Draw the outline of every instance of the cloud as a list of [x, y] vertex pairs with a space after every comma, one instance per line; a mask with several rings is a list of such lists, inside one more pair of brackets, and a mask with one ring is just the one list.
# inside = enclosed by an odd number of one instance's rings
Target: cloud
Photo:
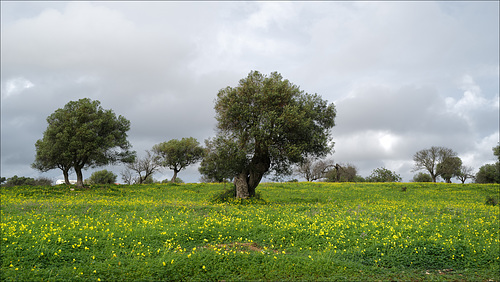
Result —
[[[200, 141], [214, 135], [215, 124], [213, 103], [218, 91], [227, 86], [234, 86], [253, 69], [267, 74], [276, 70], [307, 93], [317, 93], [337, 106], [337, 118], [333, 133], [337, 161], [354, 163], [366, 177], [375, 168], [384, 166], [401, 174], [405, 180], [411, 180], [411, 157], [416, 151], [433, 146], [446, 146], [455, 150], [476, 168], [491, 159], [491, 148], [498, 143], [499, 47], [499, 2], [186, 2], [2, 2], [1, 47], [2, 134], [1, 138], [2, 176], [20, 175], [35, 176], [40, 173], [28, 168], [34, 157], [34, 144], [46, 128], [45, 118], [68, 102], [85, 97], [100, 100], [103, 106], [132, 121], [129, 139], [140, 156], [155, 144], [174, 138], [193, 136]], [[194, 165], [180, 175], [184, 180], [197, 181], [199, 176]], [[155, 178], [167, 177], [170, 172], [164, 171]], [[120, 167], [112, 167], [119, 174]], [[60, 175], [56, 170], [49, 175]]]

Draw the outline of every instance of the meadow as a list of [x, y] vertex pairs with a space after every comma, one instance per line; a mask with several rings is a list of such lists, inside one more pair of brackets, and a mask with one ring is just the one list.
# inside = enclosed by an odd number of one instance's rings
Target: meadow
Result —
[[500, 281], [500, 207], [491, 203], [491, 199], [500, 196], [500, 185], [425, 183], [263, 183], [257, 189], [262, 199], [245, 201], [215, 202], [215, 196], [225, 188], [224, 184], [170, 184], [115, 186], [95, 186], [81, 190], [66, 186], [1, 188], [1, 281], [8, 281], [222, 281], [247, 280], [326, 281], [381, 280]]

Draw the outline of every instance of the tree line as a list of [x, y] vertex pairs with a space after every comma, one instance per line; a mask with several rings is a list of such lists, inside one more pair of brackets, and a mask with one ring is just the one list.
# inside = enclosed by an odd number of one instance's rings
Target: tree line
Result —
[[[201, 161], [199, 169], [204, 181], [234, 181], [236, 196], [242, 198], [253, 197], [257, 186], [264, 176], [281, 177], [301, 172], [307, 180], [315, 180], [319, 177], [338, 181], [363, 179], [356, 175], [354, 166], [337, 164], [322, 159], [333, 152], [334, 143], [331, 136], [331, 129], [335, 124], [336, 110], [334, 104], [322, 99], [318, 94], [308, 94], [276, 72], [266, 75], [252, 70], [246, 78], [241, 79], [236, 87], [227, 87], [219, 90], [215, 103], [217, 125], [215, 137], [205, 140], [204, 148], [192, 137], [170, 140], [153, 146], [143, 158], [138, 158], [127, 139], [127, 132], [130, 128], [130, 122], [122, 116], [115, 115], [113, 111], [101, 108], [99, 101], [93, 101], [87, 98], [69, 102], [61, 109], [57, 110], [47, 118], [48, 125], [41, 139], [35, 143], [36, 155], [32, 167], [43, 172], [53, 169], [61, 169], [67, 184], [70, 169], [74, 169], [77, 176], [77, 187], [84, 187], [82, 169], [120, 163], [126, 164], [121, 177], [128, 183], [143, 183], [152, 177], [153, 173], [161, 168], [171, 169], [174, 173], [171, 181], [175, 182], [179, 172], [188, 166]], [[434, 182], [439, 175], [447, 181], [458, 174], [456, 168], [459, 162], [454, 151], [434, 147], [415, 153], [416, 169], [426, 169]], [[378, 168], [364, 181], [401, 181], [401, 176], [384, 168]]]

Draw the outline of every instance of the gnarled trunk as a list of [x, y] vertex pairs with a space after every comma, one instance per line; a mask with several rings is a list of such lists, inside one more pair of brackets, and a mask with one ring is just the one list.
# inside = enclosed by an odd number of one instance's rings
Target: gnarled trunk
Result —
[[270, 164], [270, 158], [266, 155], [261, 156], [254, 156], [250, 164], [249, 170], [246, 170], [237, 175], [234, 179], [234, 183], [236, 188], [236, 198], [243, 198], [254, 197], [256, 188], [262, 179], [263, 175], [269, 170]]
[[247, 172], [243, 172], [234, 177], [234, 184], [236, 188], [236, 198], [242, 198], [244, 199], [249, 197], [250, 196], [248, 186], [248, 181]]

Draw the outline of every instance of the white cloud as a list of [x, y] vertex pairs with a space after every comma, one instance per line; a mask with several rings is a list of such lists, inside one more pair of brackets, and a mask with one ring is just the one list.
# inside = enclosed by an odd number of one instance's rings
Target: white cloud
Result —
[[35, 86], [32, 82], [27, 79], [23, 77], [17, 77], [15, 78], [9, 79], [4, 83], [2, 83], [2, 98], [8, 98], [9, 96], [16, 95], [21, 93], [25, 90], [31, 88]]

